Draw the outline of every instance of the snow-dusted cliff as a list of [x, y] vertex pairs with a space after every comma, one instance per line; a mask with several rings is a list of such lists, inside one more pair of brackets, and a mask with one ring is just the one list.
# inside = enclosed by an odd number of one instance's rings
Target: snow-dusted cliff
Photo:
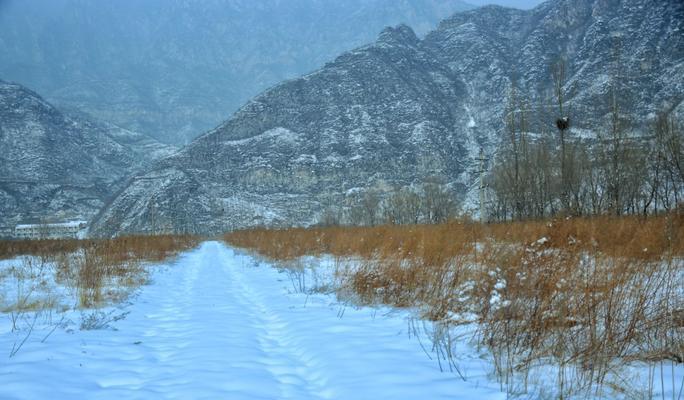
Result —
[[114, 1], [88, 0], [1, 0], [0, 8], [0, 77], [30, 86], [59, 108], [73, 108], [134, 131], [147, 134], [165, 143], [184, 144], [227, 118], [245, 102], [265, 89], [282, 81], [312, 71], [340, 53], [372, 41], [383, 27], [405, 22], [424, 34], [454, 12], [472, 7], [459, 0], [121, 0]]
[[92, 217], [122, 184], [124, 178], [139, 168], [148, 166], [152, 161], [172, 153], [173, 149], [148, 137], [107, 124], [89, 121], [79, 117], [65, 115], [35, 93], [17, 84], [0, 81], [0, 172], [0, 227], [11, 228], [15, 224], [21, 222], [61, 221], [67, 219]]
[[[649, 115], [659, 109], [681, 107], [684, 76], [684, 12], [680, 1], [614, 0], [552, 0], [528, 12], [492, 6], [453, 15], [421, 41], [407, 25], [384, 29], [376, 43], [345, 53], [312, 74], [283, 83], [255, 97], [226, 122], [193, 142], [179, 153], [160, 162], [145, 173], [135, 177], [97, 218], [96, 229], [99, 234], [161, 230], [208, 232], [255, 225], [311, 224], [325, 205], [341, 203], [348, 194], [372, 186], [382, 188], [420, 183], [426, 176], [440, 176], [457, 196], [463, 196], [474, 180], [475, 158], [481, 145], [492, 155], [501, 139], [505, 103], [513, 80], [532, 104], [544, 109], [551, 83], [549, 66], [561, 55], [567, 59], [567, 91], [576, 134], [599, 129], [608, 109], [608, 86], [619, 41], [623, 111], [633, 119], [634, 127], [645, 126]], [[551, 126], [553, 115], [539, 123]]]

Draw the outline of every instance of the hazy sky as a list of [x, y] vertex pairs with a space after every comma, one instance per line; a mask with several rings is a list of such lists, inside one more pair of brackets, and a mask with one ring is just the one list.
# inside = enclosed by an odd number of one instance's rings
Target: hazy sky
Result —
[[478, 6], [489, 4], [496, 4], [504, 6], [525, 9], [529, 9], [543, 2], [545, 0], [464, 0], [468, 3]]

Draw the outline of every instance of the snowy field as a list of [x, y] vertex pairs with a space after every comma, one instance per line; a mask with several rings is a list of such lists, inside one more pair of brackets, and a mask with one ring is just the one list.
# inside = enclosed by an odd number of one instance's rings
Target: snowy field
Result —
[[0, 399], [62, 399], [66, 398], [113, 399], [201, 398], [214, 399], [491, 399], [507, 397], [489, 374], [493, 371], [486, 359], [464, 346], [458, 365], [464, 380], [438, 361], [427, 332], [413, 328], [409, 312], [372, 308], [355, 308], [339, 304], [332, 295], [302, 293], [289, 275], [216, 242], [207, 242], [164, 267], [154, 269], [150, 284], [121, 308], [105, 310], [112, 320], [105, 329], [79, 330], [78, 311], [64, 311], [65, 319], [51, 314], [50, 319], [64, 321], [58, 330], [49, 324], [37, 324], [20, 350], [11, 359], [7, 355], [27, 333], [25, 329], [13, 332], [10, 314], [2, 314], [0, 333], [0, 391]]

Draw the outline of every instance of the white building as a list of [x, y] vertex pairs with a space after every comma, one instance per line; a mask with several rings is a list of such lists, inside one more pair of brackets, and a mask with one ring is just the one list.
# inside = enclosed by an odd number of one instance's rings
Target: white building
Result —
[[18, 239], [49, 239], [72, 238], [82, 238], [88, 223], [85, 221], [68, 221], [70, 222], [58, 223], [34, 224], [25, 224], [17, 225], [14, 230], [14, 237]]

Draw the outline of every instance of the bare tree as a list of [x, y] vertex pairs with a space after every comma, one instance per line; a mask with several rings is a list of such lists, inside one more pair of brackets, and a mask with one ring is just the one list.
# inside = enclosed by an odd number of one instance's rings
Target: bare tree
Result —
[[426, 178], [422, 188], [423, 200], [423, 215], [426, 222], [431, 223], [442, 223], [447, 221], [455, 215], [457, 210], [456, 204], [454, 200], [441, 179], [434, 177]]
[[523, 217], [525, 205], [524, 186], [524, 179], [525, 171], [522, 170], [526, 165], [527, 153], [526, 130], [527, 132], [526, 106], [523, 102], [518, 100], [516, 93], [515, 84], [511, 86], [511, 93], [509, 99], [506, 123], [508, 134], [508, 151], [509, 161], [511, 165], [510, 180], [510, 190], [512, 205], [517, 218]]
[[384, 219], [387, 223], [394, 224], [416, 224], [420, 222], [421, 214], [421, 201], [420, 196], [408, 187], [403, 187], [396, 190], [388, 196], [384, 203], [383, 210]]
[[336, 226], [340, 225], [342, 221], [341, 214], [341, 210], [336, 207], [327, 207], [320, 213], [318, 225], [323, 226]]
[[567, 110], [565, 104], [566, 63], [564, 58], [560, 57], [558, 61], [553, 64], [551, 68], [551, 72], [553, 84], [553, 95], [558, 108], [558, 116], [556, 119], [556, 127], [559, 133], [560, 159], [560, 197], [563, 208], [567, 209], [570, 207], [569, 200], [570, 185], [569, 181], [567, 151], [567, 136], [570, 126], [570, 118], [567, 114]]
[[374, 226], [379, 222], [381, 198], [379, 193], [375, 187], [367, 190], [361, 194], [350, 199], [350, 204], [348, 208], [348, 220], [350, 224], [358, 226]]
[[492, 195], [489, 213], [494, 219], [517, 219], [543, 217], [560, 211], [576, 215], [610, 213], [617, 215], [628, 214], [644, 214], [681, 207], [684, 196], [684, 136], [680, 127], [667, 112], [657, 118], [653, 137], [645, 137], [631, 133], [630, 116], [623, 113], [622, 103], [629, 98], [620, 85], [623, 80], [620, 59], [620, 40], [618, 36], [614, 42], [612, 77], [607, 98], [608, 109], [606, 125], [597, 128], [597, 141], [590, 141], [569, 137], [570, 120], [566, 103], [567, 91], [565, 62], [561, 59], [552, 66], [553, 94], [558, 115], [555, 127], [558, 131], [558, 140], [555, 145], [545, 140], [551, 135], [545, 135], [550, 115], [543, 104], [538, 108], [540, 140], [528, 140], [529, 127], [528, 107], [512, 87], [504, 117], [506, 135], [488, 177], [488, 185]]
[[675, 207], [682, 201], [684, 194], [682, 191], [684, 188], [684, 132], [671, 115], [667, 113], [663, 112], [656, 118], [654, 137], [657, 153], [658, 167], [660, 167], [659, 184], [661, 204], [666, 209], [671, 209]]

